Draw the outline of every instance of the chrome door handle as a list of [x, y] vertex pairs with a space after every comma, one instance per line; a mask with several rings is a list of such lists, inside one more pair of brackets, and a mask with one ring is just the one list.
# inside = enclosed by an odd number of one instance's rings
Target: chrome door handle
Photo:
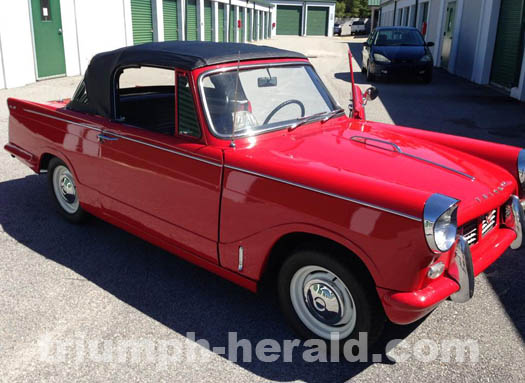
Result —
[[104, 143], [102, 142], [109, 141], [115, 141], [119, 139], [116, 137], [109, 137], [102, 134], [98, 134], [97, 137], [99, 142]]

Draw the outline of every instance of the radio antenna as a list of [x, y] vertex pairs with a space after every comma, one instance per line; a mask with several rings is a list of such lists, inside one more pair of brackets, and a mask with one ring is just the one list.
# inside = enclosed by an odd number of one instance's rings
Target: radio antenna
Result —
[[240, 57], [240, 49], [238, 52], [238, 58], [236, 74], [237, 74], [236, 79], [235, 87], [234, 100], [234, 110], [233, 121], [231, 139], [230, 143], [230, 147], [235, 148], [235, 143], [234, 141], [235, 133], [237, 126], [236, 127], [237, 122], [238, 100], [238, 93], [239, 79]]

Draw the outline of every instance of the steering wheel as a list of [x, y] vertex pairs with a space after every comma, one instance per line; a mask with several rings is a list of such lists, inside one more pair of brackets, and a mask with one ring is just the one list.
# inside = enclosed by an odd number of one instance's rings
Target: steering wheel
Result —
[[305, 113], [305, 109], [304, 104], [300, 101], [296, 99], [291, 99], [283, 102], [273, 109], [263, 122], [263, 125], [266, 125], [274, 116], [278, 111], [288, 105], [292, 104], [296, 104], [300, 107], [301, 111], [301, 116], [299, 117], [304, 117]]

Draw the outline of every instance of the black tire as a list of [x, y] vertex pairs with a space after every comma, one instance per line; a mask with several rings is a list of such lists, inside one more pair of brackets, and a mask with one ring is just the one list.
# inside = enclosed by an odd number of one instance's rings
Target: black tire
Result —
[[56, 158], [51, 159], [48, 166], [48, 173], [49, 189], [51, 194], [51, 198], [56, 209], [65, 219], [72, 223], [78, 224], [83, 222], [87, 219], [88, 214], [83, 210], [78, 201], [78, 194], [76, 191], [75, 180], [71, 176], [73, 183], [73, 187], [75, 191], [75, 207], [72, 207], [73, 211], [68, 211], [64, 208], [59, 200], [62, 196], [56, 194], [54, 182], [55, 171], [57, 171], [57, 168], [63, 170], [64, 166], [69, 172], [69, 174], [72, 174], [66, 164], [61, 160], [55, 157]]
[[[288, 323], [299, 336], [305, 339], [321, 339], [327, 341], [326, 337], [312, 331], [296, 311], [293, 304], [292, 291], [292, 286], [294, 275], [301, 275], [302, 271], [311, 267], [320, 267], [332, 273], [342, 282], [349, 292], [354, 304], [356, 316], [353, 329], [349, 335], [341, 338], [338, 351], [343, 352], [345, 342], [351, 339], [359, 339], [359, 333], [364, 332], [368, 333], [368, 345], [372, 346], [380, 337], [386, 321], [386, 316], [380, 302], [373, 282], [369, 276], [365, 276], [362, 266], [351, 260], [346, 261], [345, 257], [352, 257], [348, 253], [341, 256], [335, 256], [312, 246], [312, 250], [298, 250], [286, 260], [279, 271], [278, 280], [278, 292], [280, 307]], [[331, 343], [327, 342], [329, 351]], [[329, 305], [323, 302], [324, 308]], [[347, 331], [353, 328], [349, 326]]]
[[423, 77], [423, 82], [427, 84], [428, 84], [432, 82], [432, 72], [431, 70], [427, 72], [426, 72]]
[[366, 78], [368, 82], [372, 82], [375, 81], [375, 75], [371, 73], [370, 67], [370, 63], [368, 60], [366, 71]]

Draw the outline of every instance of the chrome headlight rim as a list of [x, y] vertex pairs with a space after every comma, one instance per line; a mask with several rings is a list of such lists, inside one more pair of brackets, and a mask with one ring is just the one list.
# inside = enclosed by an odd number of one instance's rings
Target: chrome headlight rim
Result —
[[[457, 209], [459, 200], [439, 193], [435, 193], [429, 197], [425, 204], [424, 211], [424, 217], [423, 222], [425, 237], [428, 245], [432, 252], [437, 254], [447, 252], [453, 245], [456, 239], [457, 231]], [[448, 227], [452, 229], [448, 234], [446, 238], [447, 242], [445, 246], [440, 246], [439, 241], [436, 241], [436, 227], [440, 222], [442, 220], [449, 220]]]
[[517, 165], [518, 178], [520, 185], [522, 191], [525, 191], [525, 149], [521, 149], [518, 156]]

